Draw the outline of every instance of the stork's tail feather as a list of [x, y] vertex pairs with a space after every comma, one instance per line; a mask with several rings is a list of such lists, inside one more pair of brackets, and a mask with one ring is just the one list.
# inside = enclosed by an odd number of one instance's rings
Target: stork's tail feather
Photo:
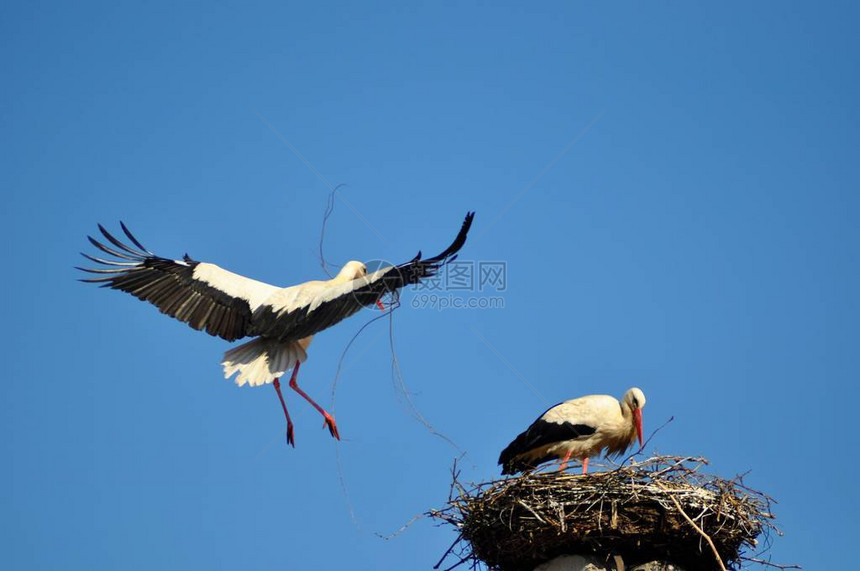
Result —
[[552, 459], [551, 454], [543, 457], [533, 455], [532, 448], [535, 442], [533, 435], [527, 430], [516, 437], [501, 453], [498, 462], [502, 467], [502, 474], [505, 475], [513, 474], [533, 469], [541, 463]]
[[235, 380], [237, 386], [242, 386], [247, 383], [251, 386], [258, 386], [273, 382], [275, 378], [280, 378], [298, 362], [304, 362], [307, 357], [305, 350], [298, 340], [286, 343], [264, 338], [257, 338], [225, 352], [222, 363], [226, 379], [239, 372]]
[[534, 470], [537, 466], [556, 457], [552, 455], [546, 455], [533, 459], [528, 459], [524, 457], [516, 457], [508, 459], [505, 463], [499, 462], [502, 466], [502, 475], [512, 475], [518, 473]]

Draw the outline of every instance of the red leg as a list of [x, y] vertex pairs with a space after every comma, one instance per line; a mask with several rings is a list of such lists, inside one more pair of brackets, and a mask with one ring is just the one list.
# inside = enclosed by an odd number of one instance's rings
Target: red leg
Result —
[[279, 398], [286, 418], [287, 424], [287, 443], [295, 447], [293, 428], [293, 425], [280, 389], [280, 384], [279, 379], [276, 378], [273, 383], [276, 390]]
[[582, 461], [582, 466], [583, 470], [582, 473], [583, 475], [587, 474], [587, 471], [589, 462], [589, 458], [585, 456]]
[[385, 307], [382, 301], [381, 300], [377, 300], [376, 303], [377, 307], [382, 311], [384, 312], [385, 311]]
[[297, 361], [290, 380], [289, 386], [305, 399], [324, 416], [324, 427], [328, 427], [329, 430], [332, 436], [339, 440], [340, 440], [339, 433], [334, 418], [306, 394], [297, 384], [296, 380], [300, 364], [301, 362]]
[[568, 450], [568, 451], [564, 457], [559, 467], [559, 471], [564, 471], [566, 468], [567, 463], [569, 460], [571, 456], [572, 452], [572, 450]]

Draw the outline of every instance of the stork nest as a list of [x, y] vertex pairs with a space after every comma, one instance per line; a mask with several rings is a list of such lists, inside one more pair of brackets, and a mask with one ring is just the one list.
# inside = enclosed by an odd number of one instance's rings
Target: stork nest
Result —
[[481, 561], [489, 568], [504, 571], [532, 570], [535, 566], [564, 554], [592, 555], [610, 560], [620, 557], [627, 566], [655, 560], [671, 562], [686, 569], [715, 569], [738, 568], [745, 560], [785, 568], [747, 555], [757, 546], [759, 534], [779, 531], [772, 523], [771, 498], [744, 485], [740, 477], [730, 480], [704, 474], [699, 470], [708, 462], [702, 458], [659, 456], [641, 462], [583, 476], [566, 472], [530, 472], [518, 477], [465, 486], [458, 482], [456, 464], [448, 505], [443, 509], [430, 511], [427, 515], [454, 526], [459, 532], [459, 537], [438, 564], [438, 569], [450, 555], [459, 559], [447, 570], [468, 562], [475, 569]]

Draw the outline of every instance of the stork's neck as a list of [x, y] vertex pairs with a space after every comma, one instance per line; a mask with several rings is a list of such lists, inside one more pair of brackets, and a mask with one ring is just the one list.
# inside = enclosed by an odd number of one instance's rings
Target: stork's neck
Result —
[[624, 420], [624, 429], [629, 435], [631, 442], [636, 439], [636, 432], [633, 411], [632, 407], [627, 402], [621, 402], [620, 405], [622, 416]]
[[621, 415], [620, 423], [616, 417], [607, 431], [610, 434], [607, 446], [607, 454], [620, 454], [626, 451], [636, 440], [636, 431], [632, 409], [628, 404], [622, 401], [619, 404]]

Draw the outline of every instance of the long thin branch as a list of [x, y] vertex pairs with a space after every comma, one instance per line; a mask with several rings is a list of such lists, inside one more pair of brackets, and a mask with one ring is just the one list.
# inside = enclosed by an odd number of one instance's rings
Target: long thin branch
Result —
[[[726, 568], [718, 551], [710, 536], [698, 525], [689, 516], [684, 510], [678, 500], [672, 494], [668, 494], [669, 499], [673, 502], [680, 513], [686, 520], [708, 543], [712, 551], [721, 570], [722, 571], [726, 571]], [[668, 490], [659, 480], [655, 480], [655, 482], [661, 489]]]
[[437, 569], [441, 566], [444, 561], [457, 545], [462, 538], [462, 534], [458, 534], [457, 538], [455, 540], [446, 551], [437, 563], [433, 567], [433, 569]]
[[659, 431], [660, 431], [666, 426], [674, 420], [674, 416], [672, 416], [660, 426], [651, 433], [651, 434], [640, 447], [637, 451], [625, 458], [621, 463], [616, 471], [621, 469], [629, 460], [643, 452], [645, 448]]
[[778, 564], [762, 559], [750, 557], [741, 557], [743, 560], [763, 565], [780, 569], [802, 569], [801, 565], [791, 564]]
[[328, 267], [323, 251], [323, 244], [326, 232], [326, 227], [329, 216], [333, 213], [335, 195], [339, 189], [346, 185], [342, 183], [330, 189], [331, 191], [328, 198], [326, 209], [323, 216], [321, 231], [319, 242], [319, 255], [322, 268], [329, 277], [333, 277]]

